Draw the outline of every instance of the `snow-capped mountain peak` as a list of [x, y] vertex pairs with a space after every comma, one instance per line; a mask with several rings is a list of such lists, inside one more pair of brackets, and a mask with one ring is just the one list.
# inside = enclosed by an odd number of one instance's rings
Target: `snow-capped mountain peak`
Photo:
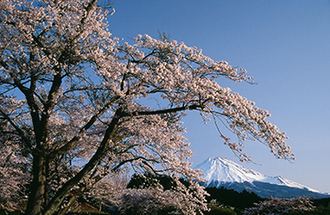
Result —
[[203, 177], [206, 181], [205, 187], [210, 185], [219, 187], [224, 184], [237, 183], [243, 183], [247, 182], [252, 184], [255, 182], [259, 182], [277, 185], [301, 189], [305, 189], [309, 191], [319, 193], [319, 191], [310, 188], [293, 181], [283, 178], [280, 176], [273, 177], [265, 175], [256, 171], [244, 167], [226, 158], [216, 157], [211, 157], [206, 160], [200, 164], [195, 167], [195, 169], [201, 169], [204, 175]]
[[204, 174], [204, 179], [209, 182], [213, 181], [217, 181], [225, 183], [231, 183], [236, 182], [240, 183], [247, 182], [252, 182], [256, 180], [262, 180], [267, 177], [260, 173], [250, 169], [243, 167], [232, 161], [226, 158], [216, 157], [211, 157], [206, 160], [197, 166], [196, 165], [196, 169], [201, 169]]

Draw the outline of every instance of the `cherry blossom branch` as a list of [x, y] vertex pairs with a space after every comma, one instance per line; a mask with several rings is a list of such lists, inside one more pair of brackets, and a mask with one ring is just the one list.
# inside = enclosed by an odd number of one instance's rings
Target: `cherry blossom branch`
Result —
[[0, 107], [0, 112], [3, 116], [14, 128], [18, 133], [19, 135], [22, 139], [26, 145], [27, 147], [31, 149], [32, 148], [32, 144], [31, 143], [25, 135], [22, 129], [21, 130], [17, 124], [16, 126], [16, 122], [15, 124], [12, 119], [4, 112], [3, 112], [1, 108]]
[[114, 97], [101, 109], [96, 114], [92, 116], [88, 122], [81, 128], [76, 136], [75, 136], [69, 141], [57, 150], [53, 151], [46, 156], [51, 160], [65, 153], [69, 150], [80, 140], [82, 135], [96, 122], [98, 118], [108, 110], [114, 102], [120, 98], [121, 97], [118, 96]]
[[73, 186], [74, 186], [92, 170], [99, 161], [103, 159], [106, 154], [107, 149], [109, 144], [111, 140], [111, 136], [115, 128], [119, 121], [122, 116], [120, 111], [117, 111], [114, 115], [109, 126], [106, 130], [103, 138], [96, 152], [95, 153], [86, 165], [72, 178], [64, 184], [62, 186], [55, 195], [47, 206], [45, 212], [46, 210], [45, 215], [49, 215], [50, 212], [55, 210], [62, 202], [65, 196]]
[[[144, 157], [140, 156], [137, 156], [137, 157], [130, 159], [129, 159], [122, 161], [114, 167], [112, 169], [113, 172], [120, 168], [122, 166], [126, 164], [127, 163], [132, 163], [133, 161], [142, 160], [144, 160], [140, 162], [146, 163], [146, 161], [157, 162], [157, 160], [153, 159], [148, 159]], [[151, 168], [151, 166], [147, 166], [150, 168]]]

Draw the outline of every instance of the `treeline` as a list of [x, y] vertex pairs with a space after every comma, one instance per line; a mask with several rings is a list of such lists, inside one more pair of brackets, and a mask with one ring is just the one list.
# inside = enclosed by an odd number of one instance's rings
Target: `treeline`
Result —
[[209, 187], [205, 190], [211, 195], [207, 197], [208, 202], [210, 202], [216, 200], [217, 203], [221, 205], [232, 207], [241, 210], [254, 206], [254, 203], [257, 203], [264, 200], [264, 199], [255, 194], [256, 193], [246, 191], [238, 192], [234, 190], [225, 188], [223, 187], [219, 188], [213, 187]]

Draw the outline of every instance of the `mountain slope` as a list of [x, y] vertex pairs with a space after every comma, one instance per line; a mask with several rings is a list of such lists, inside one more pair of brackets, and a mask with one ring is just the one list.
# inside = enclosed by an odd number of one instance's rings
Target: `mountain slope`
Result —
[[224, 187], [232, 189], [239, 191], [246, 190], [254, 192], [262, 197], [267, 197], [271, 196], [281, 198], [292, 198], [301, 196], [314, 197], [327, 197], [318, 191], [290, 180], [280, 177], [282, 176], [273, 177], [267, 176], [251, 169], [246, 168], [228, 159], [219, 157], [211, 157], [194, 168], [196, 169], [201, 169], [204, 174], [203, 178], [205, 179], [204, 186], [209, 187]]

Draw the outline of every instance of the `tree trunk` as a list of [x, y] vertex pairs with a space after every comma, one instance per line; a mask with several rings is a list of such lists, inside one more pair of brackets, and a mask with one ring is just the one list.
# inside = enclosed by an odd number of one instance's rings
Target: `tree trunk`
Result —
[[31, 183], [29, 188], [30, 190], [27, 207], [26, 211], [26, 215], [41, 215], [42, 213], [44, 201], [44, 197], [46, 174], [45, 170], [46, 166], [46, 161], [44, 157], [38, 153], [34, 154], [32, 171], [33, 179]]

